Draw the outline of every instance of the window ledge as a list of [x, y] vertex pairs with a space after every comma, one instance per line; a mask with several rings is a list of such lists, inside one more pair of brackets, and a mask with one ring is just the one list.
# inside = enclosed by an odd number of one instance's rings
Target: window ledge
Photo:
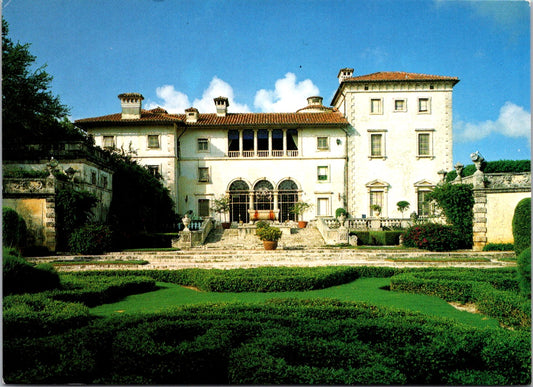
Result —
[[435, 159], [435, 156], [431, 155], [424, 156], [418, 155], [416, 156], [417, 160], [420, 159]]
[[384, 156], [369, 156], [367, 157], [371, 160], [376, 159], [378, 159], [384, 160], [388, 157]]

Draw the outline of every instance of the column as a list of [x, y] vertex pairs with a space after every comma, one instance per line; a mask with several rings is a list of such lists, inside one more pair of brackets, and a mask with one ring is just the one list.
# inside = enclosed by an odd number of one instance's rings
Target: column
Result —
[[239, 154], [242, 158], [243, 154], [243, 131], [241, 128], [239, 131]]
[[268, 155], [271, 156], [272, 156], [272, 129], [268, 129]]
[[[249, 192], [249, 214], [250, 224], [254, 223], [253, 222], [254, 214], [253, 215], [254, 209], [254, 192], [255, 191], [251, 190]], [[251, 212], [253, 213], [250, 213]]]
[[253, 130], [254, 134], [254, 156], [257, 156], [258, 146], [258, 136], [257, 138], [258, 133], [258, 129], [255, 129]]
[[287, 156], [287, 129], [283, 129], [283, 156]]
[[276, 211], [274, 212], [279, 211], [279, 201], [278, 196], [279, 198], [279, 194], [278, 190], [274, 190], [273, 193], [273, 210]]

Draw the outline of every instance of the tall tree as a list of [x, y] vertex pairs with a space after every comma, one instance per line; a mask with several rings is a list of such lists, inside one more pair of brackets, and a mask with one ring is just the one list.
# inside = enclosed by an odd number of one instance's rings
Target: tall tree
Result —
[[45, 70], [45, 65], [33, 70], [36, 57], [29, 52], [29, 44], [14, 43], [8, 36], [8, 23], [2, 18], [2, 104], [3, 138], [4, 144], [12, 144], [25, 143], [31, 141], [48, 141], [61, 137], [66, 131], [66, 119], [69, 109], [61, 103], [58, 97], [53, 95], [49, 89], [52, 78]]

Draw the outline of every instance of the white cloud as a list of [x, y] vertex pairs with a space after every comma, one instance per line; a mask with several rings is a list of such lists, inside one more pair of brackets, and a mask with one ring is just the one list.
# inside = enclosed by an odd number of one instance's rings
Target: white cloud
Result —
[[461, 121], [454, 123], [454, 130], [456, 134], [455, 138], [460, 142], [465, 142], [479, 140], [495, 133], [514, 138], [525, 137], [531, 139], [531, 114], [521, 107], [511, 102], [507, 102], [501, 107], [498, 119], [495, 121], [488, 120], [480, 123], [470, 123]]
[[201, 99], [195, 99], [192, 106], [196, 107], [200, 112], [211, 113], [217, 112], [213, 99], [220, 96], [227, 97], [229, 100], [229, 105], [228, 112], [249, 112], [250, 110], [246, 104], [240, 104], [235, 102], [233, 89], [229, 84], [215, 76], [211, 81], [207, 89], [204, 91]]
[[146, 103], [146, 109], [152, 109], [161, 106], [170, 113], [183, 113], [186, 108], [190, 107], [190, 103], [187, 95], [179, 91], [175, 90], [174, 85], [166, 85], [156, 88], [156, 96], [164, 101], [162, 104], [160, 104], [153, 102]]
[[289, 72], [283, 78], [276, 81], [274, 90], [269, 90], [261, 89], [256, 93], [254, 101], [254, 106], [264, 112], [294, 112], [303, 107], [307, 106], [307, 97], [319, 95], [319, 89], [309, 79], [296, 83], [296, 75]]
[[191, 104], [188, 96], [180, 91], [177, 91], [173, 85], [166, 85], [156, 88], [156, 96], [161, 99], [163, 103], [151, 102], [146, 103], [146, 109], [152, 109], [160, 106], [170, 113], [184, 113], [184, 110], [192, 106], [198, 109], [202, 113], [212, 113], [216, 112], [215, 105], [213, 99], [220, 96], [228, 97], [230, 105], [228, 109], [229, 112], [249, 112], [250, 110], [246, 104], [240, 104], [235, 102], [233, 89], [229, 84], [215, 76], [211, 81], [207, 89], [204, 90], [201, 99], [195, 99]]

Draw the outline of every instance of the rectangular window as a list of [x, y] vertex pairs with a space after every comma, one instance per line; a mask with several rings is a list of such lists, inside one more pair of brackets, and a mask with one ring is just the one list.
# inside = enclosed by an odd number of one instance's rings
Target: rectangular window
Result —
[[148, 135], [148, 148], [160, 148], [159, 135]]
[[374, 114], [381, 114], [382, 112], [382, 100], [380, 99], [371, 99], [371, 113]]
[[430, 111], [430, 103], [429, 98], [419, 98], [418, 103], [418, 111], [421, 113], [429, 113]]
[[383, 150], [382, 152], [383, 146], [383, 134], [371, 134], [371, 156], [374, 157], [382, 157], [383, 155]]
[[329, 148], [329, 144], [328, 137], [317, 137], [317, 149], [320, 150], [328, 150]]
[[197, 140], [198, 152], [208, 152], [209, 150], [209, 142], [207, 138], [200, 138]]
[[427, 197], [427, 196], [430, 191], [418, 191], [417, 195], [417, 199], [418, 215], [421, 216], [429, 216], [431, 211], [430, 210], [430, 203], [426, 201]]
[[113, 136], [103, 136], [103, 148], [106, 149], [114, 149], [115, 147], [115, 137]]
[[318, 181], [328, 181], [328, 177], [329, 173], [328, 172], [329, 168], [326, 166], [319, 166], [317, 169], [317, 177]]
[[198, 199], [198, 215], [201, 217], [206, 217], [210, 216], [210, 212], [209, 199]]
[[317, 201], [317, 216], [329, 216], [330, 212], [329, 207], [329, 198], [318, 198]]
[[[378, 214], [378, 213], [382, 213], [383, 207], [383, 191], [371, 191], [370, 194], [370, 213], [374, 216]], [[374, 208], [375, 205], [379, 206], [379, 208]]]
[[209, 168], [207, 167], [199, 167], [198, 170], [198, 181], [201, 182], [209, 182]]
[[397, 112], [402, 112], [406, 111], [406, 103], [405, 99], [398, 99], [394, 101], [394, 111]]
[[158, 178], [160, 177], [159, 166], [155, 165], [148, 165], [146, 166], [149, 171], [154, 177]]
[[431, 138], [430, 133], [418, 133], [418, 156], [431, 156]]

